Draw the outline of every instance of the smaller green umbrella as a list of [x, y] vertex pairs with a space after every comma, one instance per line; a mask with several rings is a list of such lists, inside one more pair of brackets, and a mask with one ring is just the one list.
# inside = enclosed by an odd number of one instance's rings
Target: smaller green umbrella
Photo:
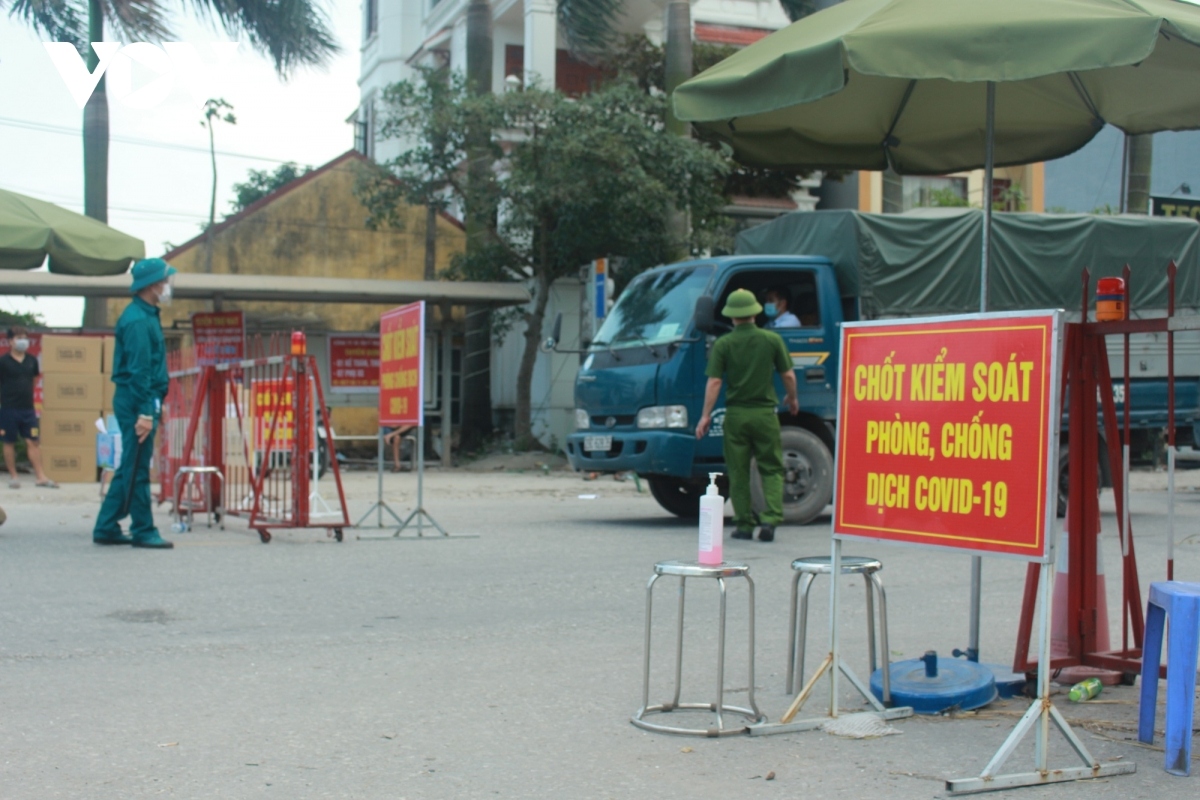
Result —
[[37, 269], [49, 255], [49, 270], [54, 273], [93, 276], [121, 274], [127, 270], [132, 261], [145, 257], [145, 247], [142, 241], [91, 218], [68, 210], [54, 204], [10, 191], [0, 190], [0, 269], [13, 270]]

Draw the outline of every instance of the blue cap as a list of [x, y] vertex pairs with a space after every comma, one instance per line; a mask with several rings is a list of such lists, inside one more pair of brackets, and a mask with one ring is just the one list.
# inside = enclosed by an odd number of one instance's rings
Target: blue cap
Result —
[[137, 261], [131, 271], [132, 280], [131, 293], [135, 294], [145, 288], [166, 279], [170, 276], [176, 274], [176, 270], [160, 258], [150, 258]]

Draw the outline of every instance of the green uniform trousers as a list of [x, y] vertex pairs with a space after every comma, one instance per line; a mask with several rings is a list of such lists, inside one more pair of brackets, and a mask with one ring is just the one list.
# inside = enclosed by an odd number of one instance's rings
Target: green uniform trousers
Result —
[[150, 435], [139, 445], [135, 430], [138, 414], [136, 402], [120, 385], [116, 390], [113, 403], [122, 439], [122, 451], [121, 462], [112, 479], [94, 527], [93, 538], [114, 538], [121, 535], [120, 522], [127, 514], [130, 518], [130, 534], [135, 541], [152, 541], [160, 536], [153, 520], [150, 486], [150, 466], [154, 450], [154, 441], [158, 426], [157, 421]]
[[783, 522], [783, 486], [784, 478], [780, 426], [777, 414], [773, 407], [730, 407], [726, 409], [724, 424], [724, 453], [736, 528], [743, 531], [752, 530], [755, 524], [752, 504], [750, 482], [751, 458], [756, 459], [765, 501], [765, 508], [759, 516], [759, 522], [766, 525], [777, 525]]

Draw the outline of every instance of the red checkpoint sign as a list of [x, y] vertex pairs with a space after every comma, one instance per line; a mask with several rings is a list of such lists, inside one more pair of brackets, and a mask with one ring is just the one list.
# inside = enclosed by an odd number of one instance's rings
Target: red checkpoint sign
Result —
[[385, 312], [381, 317], [380, 333], [379, 390], [379, 425], [384, 426], [423, 425], [423, 400], [425, 303], [422, 301]]
[[329, 381], [331, 388], [340, 392], [366, 392], [375, 391], [379, 384], [379, 366], [380, 340], [378, 336], [372, 335], [367, 336], [355, 335], [329, 334], [328, 339], [329, 365]]
[[245, 357], [245, 336], [244, 313], [240, 311], [225, 311], [221, 312], [195, 312], [191, 317], [193, 336], [196, 348], [196, 358], [198, 366], [214, 366], [219, 364], [242, 361]]
[[834, 535], [950, 548], [978, 554], [1000, 554], [1038, 561], [1045, 560], [1054, 494], [1056, 446], [1059, 426], [1059, 317], [1055, 311], [1019, 314], [988, 314], [882, 323], [846, 323], [843, 327]]

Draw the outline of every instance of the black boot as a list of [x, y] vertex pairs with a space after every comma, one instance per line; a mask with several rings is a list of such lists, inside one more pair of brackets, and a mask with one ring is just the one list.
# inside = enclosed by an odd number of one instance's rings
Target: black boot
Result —
[[774, 541], [775, 535], [775, 526], [764, 524], [759, 527], [758, 538], [760, 542], [770, 542]]

